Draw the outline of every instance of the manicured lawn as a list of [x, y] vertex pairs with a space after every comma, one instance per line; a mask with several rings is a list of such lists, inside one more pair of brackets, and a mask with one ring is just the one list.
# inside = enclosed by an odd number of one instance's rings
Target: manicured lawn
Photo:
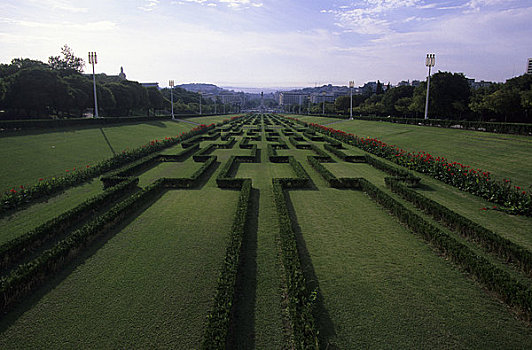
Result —
[[[282, 135], [290, 149], [277, 149], [278, 155], [290, 155], [300, 162], [313, 181], [310, 189], [288, 190], [288, 207], [297, 217], [294, 228], [309, 288], [319, 287], [316, 312], [322, 348], [358, 349], [363, 348], [428, 348], [433, 349], [462, 348], [503, 349], [532, 348], [532, 329], [494, 293], [489, 292], [439, 253], [361, 191], [332, 189], [306, 158], [314, 151], [297, 149]], [[212, 153], [218, 161], [194, 190], [168, 190], [142, 212], [128, 219], [120, 228], [85, 251], [68, 267], [0, 320], [0, 348], [164, 348], [195, 349], [200, 347], [223, 261], [239, 193], [235, 190], [222, 190], [217, 187], [216, 178], [231, 155], [250, 155], [250, 150], [237, 147], [243, 136], [237, 136], [232, 149], [216, 149]], [[272, 189], [272, 178], [295, 176], [292, 167], [286, 163], [270, 163], [267, 154], [267, 141], [263, 132], [261, 141], [250, 141], [259, 147], [260, 163], [239, 163], [234, 177], [252, 179], [251, 204], [242, 248], [231, 333], [233, 348], [281, 349], [291, 347], [286, 300], [286, 284], [279, 242], [279, 220]], [[430, 148], [415, 148], [473, 165], [473, 160], [500, 176], [505, 171], [516, 173], [530, 185], [532, 156], [518, 146], [532, 151], [528, 138], [414, 126], [411, 130], [402, 125], [356, 121], [350, 122], [333, 118], [301, 117], [305, 121], [321, 122], [363, 136], [389, 137], [402, 147], [423, 145]], [[33, 179], [37, 168], [55, 175], [56, 163], [109, 157], [111, 152], [99, 128], [0, 138], [14, 153], [9, 159], [16, 159], [17, 149]], [[526, 248], [532, 250], [532, 219], [481, 208], [493, 206], [484, 200], [420, 174], [422, 185], [414, 190]], [[101, 183], [96, 179], [90, 183], [70, 189], [62, 194], [0, 219], [0, 245], [102, 191]], [[108, 128], [103, 131], [115, 150], [127, 144], [143, 144], [156, 137], [172, 136], [195, 126], [184, 122], [165, 122], [160, 125], [142, 124]], [[438, 224], [386, 188], [384, 178], [389, 175], [365, 163], [347, 163], [333, 156], [336, 162], [322, 164], [337, 177], [363, 177], [433, 224]], [[188, 177], [203, 165], [190, 157], [182, 162], [165, 162], [139, 173], [139, 186], [143, 188], [159, 178]], [[508, 270], [526, 284], [532, 285], [531, 279], [481, 250], [479, 245], [450, 234], [493, 263]], [[38, 146], [35, 137], [54, 143], [63, 156], [54, 164], [51, 146]], [[33, 169], [26, 157], [33, 153], [30, 147], [37, 147], [42, 156]], [[230, 116], [189, 118], [203, 124], [220, 122]], [[2, 170], [0, 176], [19, 181], [16, 169]], [[69, 141], [57, 142], [58, 137], [83, 138], [69, 148]], [[181, 153], [182, 146], [178, 145], [162, 151], [165, 155]], [[344, 153], [364, 155], [360, 149], [345, 145]], [[200, 149], [223, 142], [219, 139], [200, 142]], [[523, 165], [510, 160], [503, 148], [513, 157], [524, 157]], [[463, 150], [455, 149], [449, 139], [455, 140]], [[493, 143], [494, 153], [483, 149]], [[158, 131], [173, 132], [154, 137]], [[325, 142], [314, 142], [321, 150]]]
[[33, 185], [41, 178], [47, 178], [66, 174], [66, 169], [82, 168], [113, 156], [113, 152], [117, 153], [127, 148], [135, 148], [145, 144], [154, 139], [175, 136], [191, 129], [194, 125], [186, 123], [178, 123], [169, 121], [125, 125], [100, 128], [69, 128], [39, 133], [33, 131], [7, 135], [0, 137], [0, 156], [3, 160], [0, 169], [0, 192], [13, 187], [17, 188], [21, 185]]
[[102, 183], [96, 179], [89, 183], [69, 189], [63, 193], [47, 200], [33, 205], [25, 209], [0, 218], [0, 245], [23, 234], [47, 221], [56, 217], [64, 212], [73, 208], [90, 198], [102, 192], [103, 188]]
[[90, 256], [80, 259], [76, 268], [63, 280], [57, 279], [49, 292], [38, 299], [32, 300], [31, 308], [25, 311], [16, 319], [4, 319], [1, 325], [5, 330], [0, 338], [0, 349], [29, 348], [164, 348], [185, 349], [200, 348], [204, 327], [224, 255], [229, 230], [231, 226], [239, 192], [205, 188], [200, 191], [170, 191]]
[[[509, 178], [517, 185], [524, 187], [532, 186], [532, 138], [527, 136], [499, 134], [473, 131], [388, 123], [359, 120], [347, 120], [332, 124], [330, 127], [352, 133], [361, 137], [377, 138], [389, 144], [394, 144], [410, 151], [424, 151], [436, 156], [442, 156], [451, 161], [455, 161], [491, 172], [500, 179]], [[312, 117], [312, 119], [306, 117], [301, 119], [308, 122], [314, 122], [320, 124], [329, 123], [331, 118]]]
[[324, 304], [319, 319], [324, 339], [340, 348], [474, 348], [482, 344], [481, 348], [520, 348], [532, 345], [532, 330], [517, 319], [496, 299], [486, 293], [447, 262], [436, 255], [424, 241], [406, 230], [384, 211], [361, 192], [319, 188], [319, 191], [292, 191], [290, 195], [296, 211], [303, 239], [321, 289]]

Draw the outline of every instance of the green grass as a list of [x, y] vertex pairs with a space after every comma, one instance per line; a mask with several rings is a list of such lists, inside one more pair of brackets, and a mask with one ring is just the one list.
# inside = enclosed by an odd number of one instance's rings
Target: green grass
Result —
[[145, 144], [154, 139], [175, 136], [192, 128], [193, 124], [165, 121], [157, 122], [106, 127], [102, 128], [69, 128], [39, 133], [33, 131], [7, 135], [0, 138], [0, 156], [3, 160], [0, 169], [0, 190], [5, 190], [13, 187], [17, 188], [21, 185], [33, 185], [41, 178], [65, 175], [65, 169], [82, 168], [113, 156], [113, 151], [117, 153], [127, 148], [135, 148]]
[[[532, 186], [532, 138], [527, 136], [499, 134], [473, 131], [388, 123], [358, 120], [346, 120], [330, 125], [330, 127], [352, 133], [361, 137], [368, 137], [377, 138], [389, 144], [394, 144], [410, 151], [424, 151], [436, 156], [442, 156], [451, 161], [455, 161], [491, 172], [500, 179], [507, 178], [511, 179], [516, 186], [527, 187]], [[331, 118], [325, 119], [321, 123], [319, 118], [314, 116], [314, 122], [324, 124]], [[310, 122], [308, 118], [301, 119]]]
[[94, 180], [85, 184], [68, 190], [63, 193], [45, 201], [33, 205], [25, 209], [0, 218], [0, 245], [21, 235], [68, 210], [72, 209], [86, 200], [102, 192], [103, 188], [100, 180]]
[[[0, 348], [198, 348], [224, 256], [239, 191], [217, 189], [216, 178], [230, 155], [248, 155], [251, 150], [238, 148], [239, 135], [233, 148], [213, 150], [218, 164], [197, 189], [169, 191], [117, 233], [88, 250], [68, 268], [0, 321]], [[300, 162], [312, 179], [313, 189], [288, 192], [297, 217], [299, 244], [308, 281], [319, 285], [318, 316], [322, 339], [343, 348], [531, 348], [532, 329], [501, 301], [437, 253], [424, 241], [399, 224], [395, 218], [360, 191], [331, 189], [306, 160], [311, 150], [297, 150], [288, 142], [290, 149], [277, 151], [279, 155], [292, 155]], [[283, 273], [279, 258], [278, 221], [272, 190], [271, 178], [294, 176], [289, 164], [269, 163], [265, 138], [251, 142], [260, 148], [261, 163], [240, 163], [235, 176], [253, 179], [252, 206], [244, 240], [243, 261], [237, 294], [234, 335], [235, 348], [286, 348], [286, 330], [282, 302]], [[479, 210], [490, 205], [485, 201], [421, 174], [422, 184], [417, 191], [528, 249], [532, 249], [532, 218], [508, 215], [501, 212]], [[0, 220], [0, 244], [19, 235], [102, 191], [97, 180]], [[337, 162], [323, 165], [338, 177], [363, 177], [396, 198], [384, 184], [385, 173], [365, 164], [346, 163], [333, 156]], [[190, 158], [183, 162], [162, 163], [139, 174], [141, 188], [161, 177], [187, 177], [202, 165]], [[148, 126], [141, 124], [105, 132], [109, 139], [128, 141], [132, 128], [140, 133], [134, 139], [139, 140]], [[494, 171], [490, 164], [504, 164], [507, 157], [495, 152], [492, 159], [479, 152], [478, 161], [488, 164], [484, 168]], [[509, 152], [518, 153], [514, 136], [473, 133], [478, 136], [501, 137]], [[433, 154], [450, 156], [444, 152], [454, 150], [443, 137], [435, 134], [442, 146]], [[190, 119], [206, 124], [229, 118], [225, 116]], [[438, 142], [409, 131], [407, 140], [418, 138], [420, 143]], [[24, 139], [53, 136], [46, 134], [18, 136], [21, 150]], [[364, 154], [360, 149], [346, 146], [346, 154]], [[162, 152], [169, 154], [182, 152], [179, 144]], [[423, 128], [444, 134], [464, 131]], [[168, 122], [168, 128], [194, 125]], [[379, 123], [373, 131], [379, 131], [382, 125], [403, 128], [398, 125]], [[90, 156], [84, 142], [79, 155]], [[75, 159], [78, 145], [73, 154], [62, 148], [64, 154]], [[221, 140], [201, 142], [201, 149]], [[330, 126], [351, 125], [341, 121]], [[479, 147], [472, 138], [470, 147]], [[76, 135], [92, 129], [71, 132]], [[42, 164], [51, 156], [44, 154]], [[322, 149], [324, 142], [314, 142]], [[523, 164], [523, 169], [529, 169], [531, 164]], [[32, 141], [25, 152], [30, 153]]]
[[46, 294], [34, 302], [30, 309], [24, 312], [15, 320], [4, 320], [2, 326], [7, 328], [0, 339], [0, 349], [27, 348], [163, 348], [186, 349], [199, 348], [222, 262], [239, 192], [214, 189], [204, 189], [200, 191], [169, 191], [153, 205], [84, 261], [79, 261], [76, 268]]
[[325, 339], [341, 348], [467, 348], [525, 348], [532, 345], [532, 331], [523, 323], [517, 320], [499, 301], [483, 291], [472, 281], [466, 278], [454, 267], [434, 253], [426, 243], [406, 230], [361, 192], [319, 188], [319, 191], [294, 191], [290, 193], [299, 221], [303, 238], [322, 292], [325, 311], [320, 314], [319, 320]]

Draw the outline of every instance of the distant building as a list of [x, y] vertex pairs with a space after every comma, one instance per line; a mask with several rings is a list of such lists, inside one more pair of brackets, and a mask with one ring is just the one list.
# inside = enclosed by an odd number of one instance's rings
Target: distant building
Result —
[[306, 100], [308, 95], [295, 92], [280, 92], [279, 95], [279, 105], [283, 106], [286, 105], [303, 104]]
[[530, 58], [528, 59], [527, 74], [532, 74], [532, 58]]
[[316, 94], [311, 94], [310, 98], [312, 103], [332, 102], [333, 103], [335, 102], [336, 96], [333, 94], [329, 93], [325, 94], [321, 94], [315, 93]]

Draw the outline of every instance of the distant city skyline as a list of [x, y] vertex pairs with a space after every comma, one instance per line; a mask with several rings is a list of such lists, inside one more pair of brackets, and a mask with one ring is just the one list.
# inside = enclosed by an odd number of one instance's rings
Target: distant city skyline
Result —
[[129, 1], [84, 0], [4, 0], [0, 5], [0, 63], [8, 63], [14, 58], [30, 58], [47, 62], [48, 56], [57, 55], [64, 44], [68, 44], [77, 56], [87, 59], [87, 51], [98, 52], [97, 73], [118, 74], [122, 65], [128, 79], [144, 82], [157, 82], [164, 88], [172, 78], [177, 84], [199, 82], [239, 88], [294, 88], [328, 84], [345, 85], [352, 79], [358, 87], [368, 81], [390, 82], [394, 85], [403, 80], [424, 80], [427, 74], [424, 60], [427, 53], [436, 53], [435, 71], [461, 72], [473, 79], [501, 82], [526, 72], [528, 58], [532, 56], [532, 2], [528, 0], [335, 0], [328, 1], [234, 0], [142, 0]]

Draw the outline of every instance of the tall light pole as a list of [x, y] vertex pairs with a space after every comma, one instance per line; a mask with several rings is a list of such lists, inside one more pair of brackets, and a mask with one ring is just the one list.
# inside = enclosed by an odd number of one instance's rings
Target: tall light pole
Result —
[[322, 115], [325, 115], [325, 94], [327, 93], [323, 92], [322, 94], [323, 100], [323, 106], [322, 106], [323, 108]]
[[310, 109], [311, 103], [310, 94], [308, 97], [308, 102], [307, 115], [310, 115]]
[[169, 80], [169, 84], [171, 93], [171, 113], [172, 119], [175, 119], [174, 112], [173, 95], [174, 80]]
[[95, 74], [95, 64], [97, 64], [97, 56], [96, 52], [89, 52], [88, 55], [89, 60], [89, 64], [92, 64], [93, 76], [93, 82], [94, 96], [95, 114], [95, 118], [99, 118], [96, 89]]
[[349, 81], [350, 95], [350, 120], [353, 120], [353, 102], [352, 93], [354, 85], [354, 81]]
[[424, 119], [427, 120], [428, 118], [428, 113], [429, 97], [430, 81], [431, 73], [431, 69], [435, 64], [435, 54], [427, 54], [426, 59], [426, 65], [428, 68], [427, 86], [426, 97], [425, 112]]

